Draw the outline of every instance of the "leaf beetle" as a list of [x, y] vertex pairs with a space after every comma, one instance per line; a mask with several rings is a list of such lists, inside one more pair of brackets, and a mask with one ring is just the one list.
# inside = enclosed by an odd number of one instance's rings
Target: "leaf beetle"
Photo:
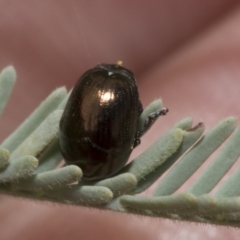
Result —
[[67, 164], [73, 164], [79, 166], [83, 171], [83, 179], [87, 181], [94, 181], [109, 177], [121, 169], [126, 163], [133, 149], [140, 144], [140, 138], [151, 126], [160, 115], [165, 115], [169, 109], [163, 109], [154, 113], [147, 117], [144, 125], [144, 129], [140, 132], [137, 131], [137, 122], [139, 117], [143, 110], [139, 97], [136, 81], [133, 73], [119, 64], [100, 64], [83, 74], [74, 87], [67, 103], [59, 126], [59, 141], [62, 154]]

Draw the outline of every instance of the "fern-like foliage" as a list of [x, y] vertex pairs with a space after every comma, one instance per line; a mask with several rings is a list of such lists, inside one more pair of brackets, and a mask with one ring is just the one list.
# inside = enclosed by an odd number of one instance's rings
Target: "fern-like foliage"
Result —
[[[63, 86], [52, 92], [28, 118], [0, 145], [0, 192], [11, 195], [76, 205], [83, 205], [127, 213], [131, 213], [157, 217], [162, 217], [179, 220], [240, 227], [240, 186], [236, 183], [240, 182], [240, 169], [236, 171], [224, 182], [214, 196], [208, 194], [218, 183], [237, 160], [240, 154], [240, 128], [236, 126], [236, 119], [232, 117], [224, 119], [203, 136], [204, 124], [200, 123], [192, 128], [192, 119], [188, 118], [181, 120], [160, 138], [148, 149], [127, 165], [116, 175], [110, 178], [88, 184], [81, 180], [82, 170], [75, 165], [58, 167], [62, 160], [58, 142], [58, 125], [69, 94]], [[13, 67], [7, 67], [0, 73], [0, 115], [4, 109], [15, 82], [16, 74]], [[231, 135], [231, 137], [205, 171], [192, 185], [186, 193], [177, 194], [175, 193], [188, 179]], [[142, 129], [145, 118], [151, 113], [162, 108], [162, 100], [155, 100], [143, 112], [138, 121], [138, 130]], [[171, 168], [156, 188], [152, 196], [143, 196], [137, 195], [147, 189], [170, 168]]]

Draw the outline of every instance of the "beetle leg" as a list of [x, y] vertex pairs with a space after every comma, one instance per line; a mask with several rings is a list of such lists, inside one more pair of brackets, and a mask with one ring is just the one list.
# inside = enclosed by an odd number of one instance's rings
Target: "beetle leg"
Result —
[[169, 110], [166, 108], [162, 108], [164, 109], [155, 112], [149, 115], [145, 120], [144, 125], [142, 131], [136, 133], [134, 141], [132, 148], [134, 148], [138, 146], [141, 142], [140, 137], [144, 135], [150, 128], [158, 118], [158, 117], [162, 115], [166, 115]]
[[96, 149], [107, 153], [111, 153], [111, 150], [107, 150], [99, 146], [93, 142], [92, 142], [90, 138], [86, 137], [86, 139], [85, 137], [83, 141], [90, 144], [92, 147]]
[[137, 132], [135, 136], [134, 141], [132, 148], [132, 149], [138, 146], [138, 144], [139, 146], [141, 142], [140, 137], [140, 135], [141, 137], [140, 132]]
[[106, 149], [101, 147], [92, 141], [90, 138], [86, 137], [82, 139], [84, 140], [83, 141], [86, 143], [89, 143], [91, 146], [92, 147], [100, 151], [110, 154], [114, 154], [115, 152], [115, 150], [113, 149]]
[[169, 110], [166, 108], [162, 108], [164, 109], [155, 112], [151, 114], [145, 119], [144, 126], [142, 130], [139, 134], [140, 137], [146, 133], [158, 118], [160, 116], [166, 115]]

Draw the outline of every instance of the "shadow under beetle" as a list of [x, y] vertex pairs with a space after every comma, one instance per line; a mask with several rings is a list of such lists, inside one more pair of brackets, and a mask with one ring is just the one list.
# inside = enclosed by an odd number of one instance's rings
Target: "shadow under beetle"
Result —
[[85, 72], [76, 84], [69, 98], [62, 117], [60, 121], [60, 131], [59, 138], [61, 150], [67, 164], [73, 164], [79, 166], [83, 171], [83, 179], [89, 181], [94, 181], [109, 177], [121, 169], [126, 163], [133, 149], [140, 144], [140, 137], [147, 131], [160, 115], [165, 115], [168, 111], [166, 108], [153, 113], [146, 118], [144, 128], [141, 132], [137, 132], [137, 122], [139, 117], [143, 110], [142, 105], [139, 99], [139, 94], [135, 78], [132, 72], [121, 66], [116, 64], [100, 64], [95, 67]]

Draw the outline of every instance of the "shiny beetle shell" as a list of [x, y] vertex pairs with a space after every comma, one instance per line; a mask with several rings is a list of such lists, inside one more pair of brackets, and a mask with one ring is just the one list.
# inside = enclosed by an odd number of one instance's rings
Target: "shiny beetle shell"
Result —
[[59, 137], [61, 150], [67, 164], [73, 164], [79, 166], [83, 171], [83, 179], [92, 181], [105, 178], [114, 174], [125, 165], [134, 147], [139, 144], [139, 139], [137, 131], [137, 124], [138, 118], [142, 111], [142, 105], [139, 99], [139, 93], [133, 73], [119, 65], [101, 64], [84, 73], [75, 86], [70, 96], [60, 122], [60, 132]]

